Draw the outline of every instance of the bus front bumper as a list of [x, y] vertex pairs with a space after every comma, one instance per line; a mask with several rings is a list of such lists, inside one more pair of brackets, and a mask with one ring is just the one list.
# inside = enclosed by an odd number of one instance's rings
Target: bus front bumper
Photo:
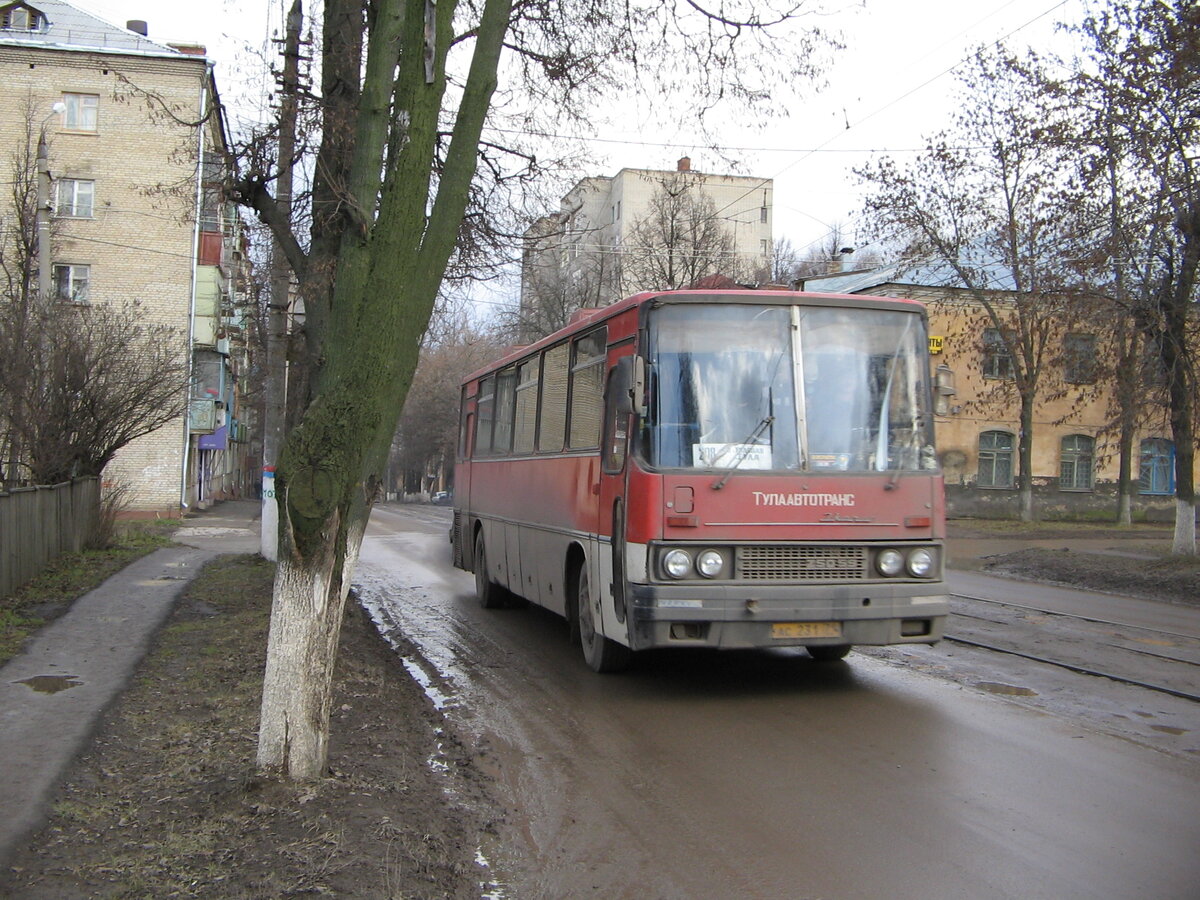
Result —
[[950, 602], [943, 582], [922, 583], [879, 583], [844, 585], [630, 585], [629, 632], [630, 645], [634, 650], [673, 646], [705, 646], [723, 649], [743, 649], [779, 646], [933, 644], [942, 638]]

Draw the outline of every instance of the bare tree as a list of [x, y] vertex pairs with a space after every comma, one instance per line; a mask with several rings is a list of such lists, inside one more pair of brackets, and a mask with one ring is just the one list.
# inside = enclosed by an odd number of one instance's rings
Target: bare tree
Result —
[[406, 491], [411, 493], [428, 489], [423, 480], [428, 473], [445, 473], [453, 462], [459, 435], [459, 410], [461, 383], [464, 377], [494, 359], [506, 344], [496, 333], [472, 327], [464, 323], [446, 340], [424, 347], [401, 415], [394, 446], [393, 465], [403, 474]]
[[560, 216], [550, 218], [536, 238], [526, 237], [521, 276], [521, 300], [516, 306], [503, 309], [498, 317], [501, 324], [521, 343], [530, 342], [565, 327], [576, 310], [604, 305], [618, 295], [617, 277], [620, 271], [615, 250], [598, 246], [591, 230], [583, 234], [566, 231]]
[[[947, 273], [947, 281], [967, 290], [973, 308], [983, 310], [982, 321], [972, 323], [968, 331], [980, 335], [980, 355], [993, 357], [1004, 363], [991, 372], [990, 394], [1000, 407], [1019, 402], [1018, 442], [1020, 511], [1022, 520], [1033, 521], [1032, 445], [1035, 409], [1045, 370], [1064, 328], [1070, 329], [1070, 275], [1059, 250], [1068, 236], [1063, 232], [1063, 172], [1069, 171], [1069, 152], [1055, 134], [1047, 99], [1029, 79], [1016, 75], [1011, 57], [1002, 49], [979, 52], [964, 79], [964, 99], [952, 134], [942, 134], [906, 167], [887, 158], [858, 172], [874, 189], [866, 211], [889, 240], [905, 246], [905, 256], [917, 265], [940, 264]], [[1036, 58], [1024, 63], [1029, 70], [1038, 67]]]
[[[344, 604], [369, 513], [378, 494], [391, 439], [417, 363], [419, 346], [448, 268], [486, 223], [478, 205], [520, 156], [484, 137], [489, 116], [519, 113], [525, 124], [554, 114], [567, 125], [587, 117], [582, 101], [629, 75], [624, 88], [654, 75], [676, 77], [676, 53], [705, 57], [697, 107], [723, 94], [765, 108], [770, 97], [763, 73], [797, 78], [810, 70], [793, 42], [772, 51], [765, 26], [775, 19], [787, 24], [799, 10], [789, 6], [776, 18], [759, 4], [739, 17], [732, 7], [715, 14], [698, 7], [585, 0], [555, 2], [384, 0], [325, 0], [323, 12], [319, 97], [320, 137], [313, 162], [308, 235], [290, 228], [270, 192], [276, 172], [268, 155], [249, 158], [236, 185], [239, 196], [269, 224], [296, 273], [305, 305], [304, 350], [293, 362], [288, 430], [278, 463], [279, 551], [263, 698], [257, 762], [299, 779], [317, 778], [324, 772], [329, 730], [332, 671]], [[742, 57], [758, 49], [757, 63]]]
[[23, 426], [19, 438], [25, 454], [27, 480], [36, 484], [53, 484], [79, 476], [100, 475], [119, 449], [183, 414], [187, 365], [174, 351], [180, 339], [170, 328], [148, 324], [135, 305], [124, 308], [70, 303], [51, 299], [8, 319], [5, 314], [16, 311], [6, 303], [0, 312], [0, 333], [6, 336], [30, 328], [38, 337], [22, 351], [0, 337], [0, 354], [19, 354], [26, 366], [20, 373], [9, 373], [2, 391]]
[[[1200, 267], [1200, 182], [1195, 164], [1200, 138], [1200, 7], [1185, 0], [1118, 0], [1085, 21], [1080, 30], [1088, 46], [1088, 60], [1067, 95], [1087, 125], [1080, 134], [1085, 185], [1095, 199], [1096, 225], [1076, 247], [1095, 291], [1113, 301], [1149, 347], [1164, 383], [1175, 454], [1176, 515], [1173, 551], [1182, 554], [1196, 554], [1194, 470], [1198, 437], [1196, 426], [1200, 321], [1196, 315], [1197, 272]], [[1132, 327], [1125, 332], [1125, 376], [1137, 370], [1137, 340]]]
[[52, 484], [80, 476], [99, 475], [118, 450], [183, 414], [187, 365], [174, 351], [180, 338], [168, 328], [147, 323], [135, 305], [123, 308], [79, 302], [82, 298], [61, 296], [56, 287], [49, 296], [41, 296], [37, 282], [39, 244], [36, 219], [37, 193], [36, 159], [37, 123], [27, 111], [24, 131], [10, 151], [11, 190], [5, 224], [0, 233], [0, 458], [3, 462], [3, 485]]
[[23, 128], [8, 156], [8, 171], [11, 177], [6, 214], [0, 220], [0, 301], [4, 308], [0, 352], [0, 475], [7, 486], [18, 484], [27, 476], [22, 473], [26, 425], [22, 411], [13, 394], [20, 384], [30, 343], [31, 313], [37, 291], [37, 190], [36, 147], [38, 138], [32, 100], [27, 98], [24, 105]]
[[634, 223], [626, 244], [620, 248], [621, 282], [629, 293], [638, 290], [679, 289], [711, 275], [724, 275], [734, 280], [748, 277], [752, 268], [739, 258], [733, 232], [719, 216], [715, 200], [703, 188], [702, 176], [687, 172], [672, 172], [662, 177], [650, 201], [648, 212]]

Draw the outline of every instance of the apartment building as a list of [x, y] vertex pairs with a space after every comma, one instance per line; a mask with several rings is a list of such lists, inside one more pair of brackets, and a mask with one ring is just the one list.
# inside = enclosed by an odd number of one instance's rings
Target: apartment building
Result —
[[684, 287], [703, 278], [721, 275], [738, 282], [758, 280], [772, 257], [773, 187], [772, 179], [705, 173], [692, 168], [690, 157], [682, 157], [673, 171], [625, 168], [614, 175], [583, 178], [563, 197], [558, 211], [535, 221], [525, 234], [521, 288], [521, 318], [529, 336], [554, 330], [577, 308], [602, 306], [638, 291]]
[[51, 178], [50, 290], [61, 303], [136, 305], [139, 317], [170, 330], [172, 349], [188, 367], [185, 414], [123, 448], [104, 471], [105, 483], [124, 486], [129, 511], [171, 516], [221, 497], [235, 496], [257, 484], [256, 465], [250, 455], [238, 381], [247, 371], [237, 294], [245, 255], [236, 212], [221, 199], [225, 138], [211, 62], [199, 46], [161, 44], [149, 38], [146, 22], [113, 25], [59, 0], [0, 1], [0, 76], [5, 84], [0, 109], [0, 135], [10, 147], [32, 128], [44, 139]]

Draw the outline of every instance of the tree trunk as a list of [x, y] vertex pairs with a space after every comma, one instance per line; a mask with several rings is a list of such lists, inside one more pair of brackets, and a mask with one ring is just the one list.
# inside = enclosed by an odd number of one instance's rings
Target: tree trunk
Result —
[[366, 521], [345, 531], [345, 557], [339, 563], [337, 525], [322, 536], [327, 538], [309, 559], [301, 560], [291, 553], [282, 555], [276, 571], [261, 712], [257, 763], [260, 768], [285, 771], [292, 780], [315, 780], [325, 775], [332, 699], [333, 667], [336, 660], [341, 621]]
[[1179, 555], [1196, 555], [1196, 508], [1194, 503], [1177, 498], [1175, 524], [1173, 538], [1172, 553]]
[[[287, 434], [275, 477], [282, 525], [261, 713], [258, 764], [298, 780], [319, 779], [326, 767], [333, 671], [342, 614], [369, 514], [377, 494], [388, 450], [417, 363], [418, 349], [462, 221], [476, 167], [479, 139], [496, 81], [496, 72], [511, 9], [510, 0], [489, 0], [484, 6], [467, 81], [462, 85], [452, 136], [434, 189], [432, 182], [441, 130], [445, 58], [452, 39], [455, 3], [425, 4], [411, 2], [374, 4], [361, 93], [351, 91], [340, 112], [357, 107], [353, 161], [342, 177], [341, 231], [330, 221], [329, 250], [337, 237], [336, 264], [318, 266], [316, 299], [308, 313], [308, 349], [313, 365], [301, 418]], [[326, 62], [330, 61], [329, 35], [343, 25], [352, 39], [355, 4], [345, 1], [326, 4]], [[393, 123], [403, 123], [404, 132], [384, 161]], [[431, 37], [435, 46], [431, 77], [425, 59]]]
[[1018, 453], [1020, 477], [1019, 498], [1019, 515], [1022, 522], [1035, 522], [1035, 511], [1033, 494], [1032, 463], [1032, 445], [1034, 397], [1022, 394], [1021, 398], [1020, 413], [1020, 433], [1018, 439]]

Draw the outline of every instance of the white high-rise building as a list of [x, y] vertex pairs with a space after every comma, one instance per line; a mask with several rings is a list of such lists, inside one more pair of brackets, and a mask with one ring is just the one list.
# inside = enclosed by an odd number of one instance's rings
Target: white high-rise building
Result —
[[708, 174], [694, 170], [685, 156], [672, 171], [627, 168], [610, 177], [591, 177], [581, 180], [563, 197], [559, 211], [536, 221], [526, 233], [522, 270], [521, 319], [526, 338], [554, 330], [577, 308], [601, 306], [638, 291], [679, 288], [719, 276], [740, 284], [762, 281], [772, 253], [773, 180], [758, 177]]

